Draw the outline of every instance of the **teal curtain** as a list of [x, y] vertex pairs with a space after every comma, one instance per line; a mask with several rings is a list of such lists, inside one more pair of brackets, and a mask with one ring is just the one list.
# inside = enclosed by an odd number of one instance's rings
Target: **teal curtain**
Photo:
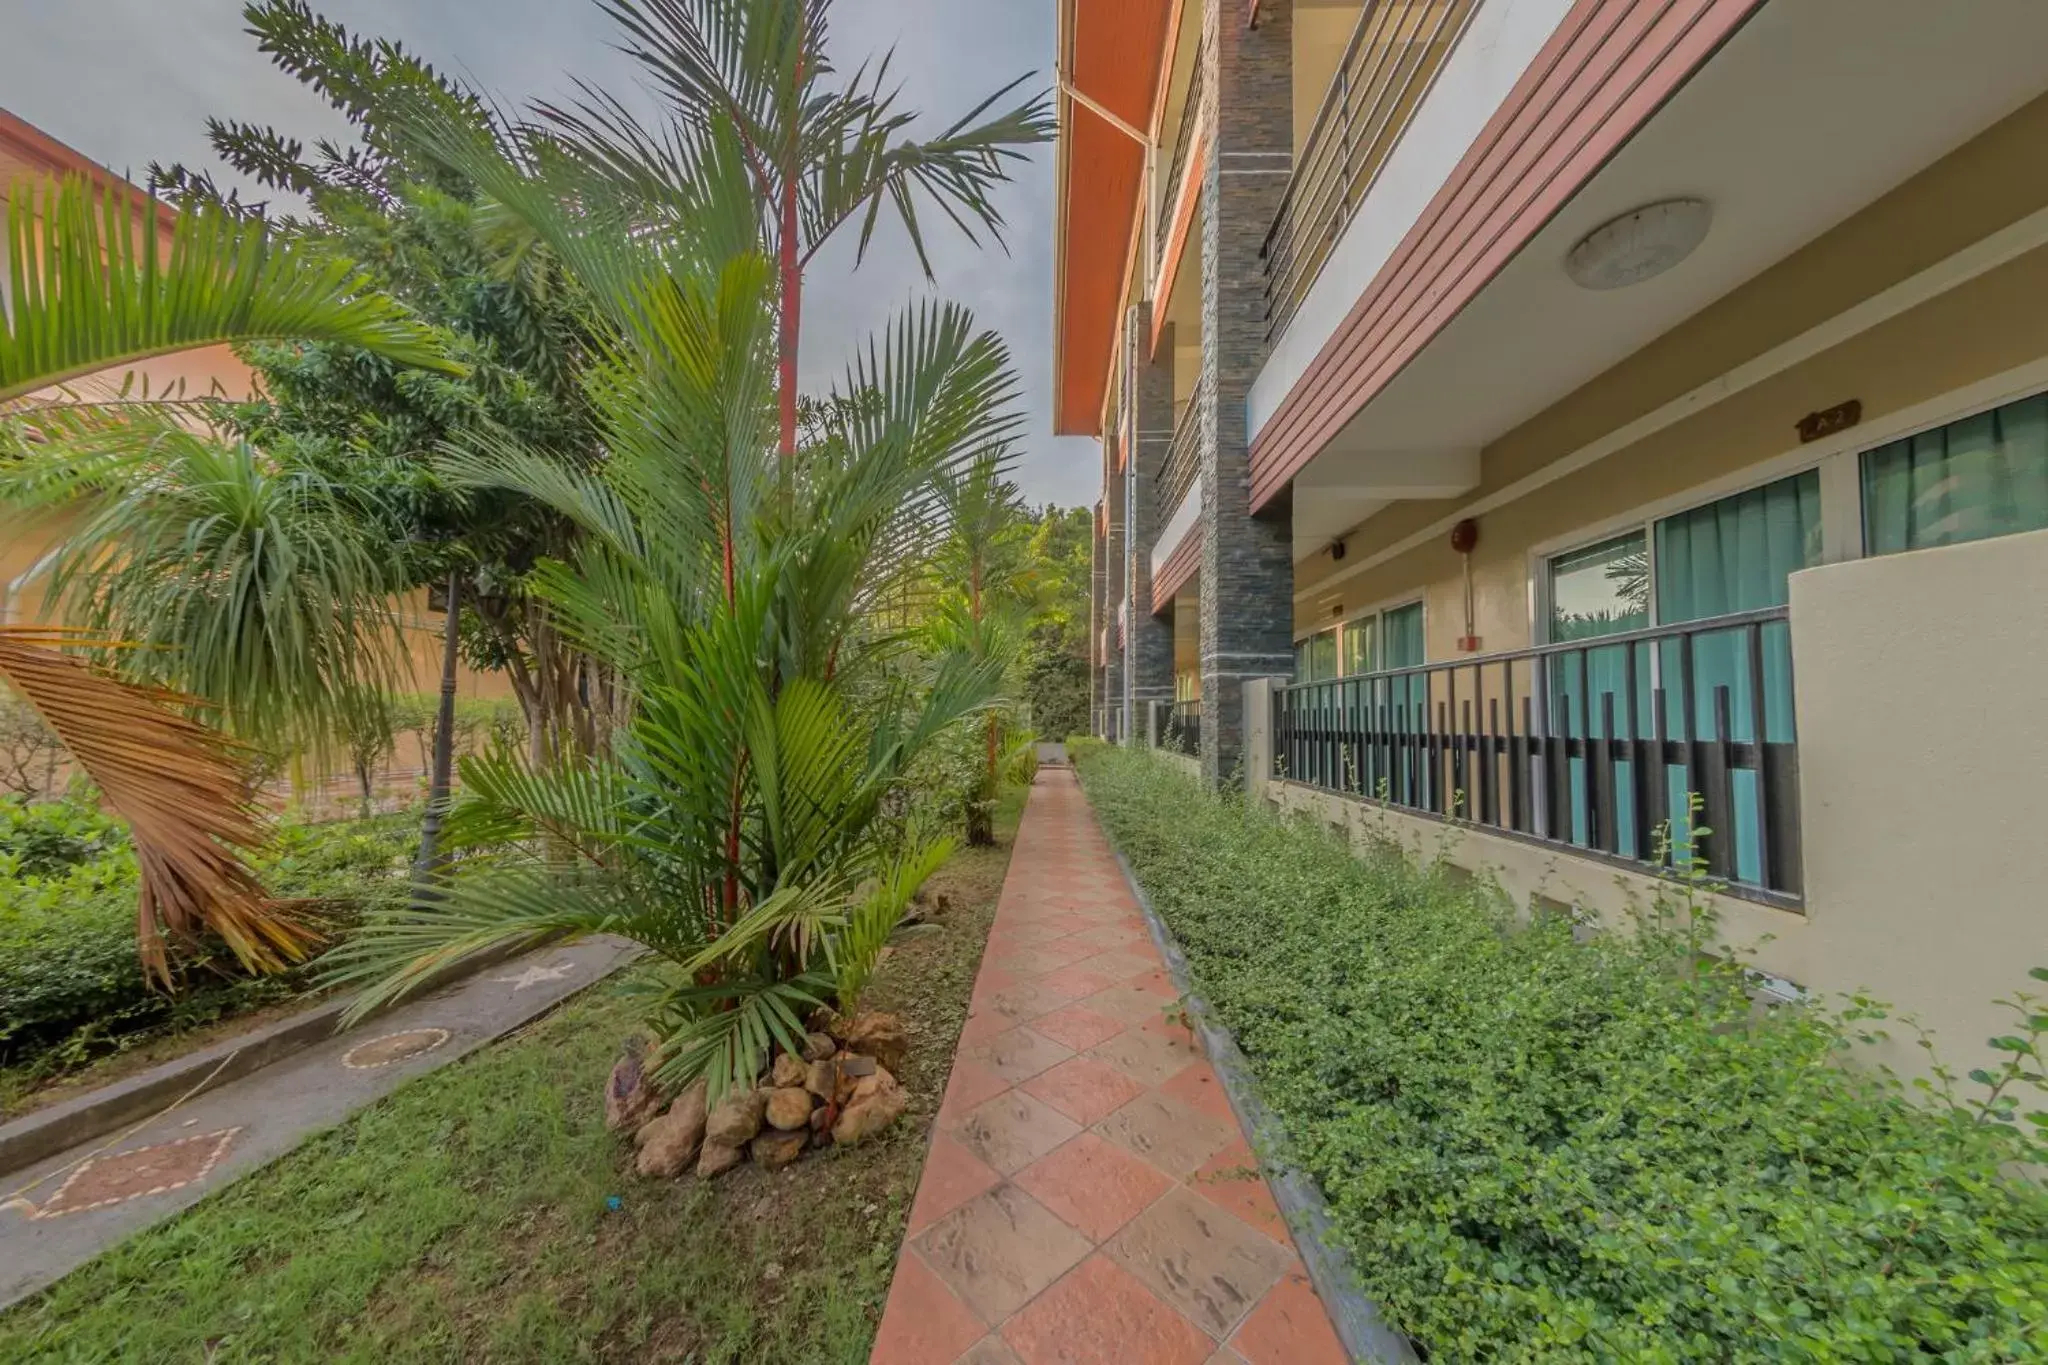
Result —
[[1343, 625], [1339, 664], [1341, 677], [1373, 672], [1376, 666], [1374, 650], [1375, 617], [1366, 617]]
[[1865, 551], [1873, 556], [2048, 528], [2048, 393], [2023, 400], [1867, 451], [1862, 457]]
[[[1659, 624], [1676, 624], [1783, 605], [1789, 601], [1789, 574], [1819, 562], [1821, 539], [1819, 474], [1808, 471], [1657, 522], [1655, 530], [1656, 599]], [[1717, 689], [1728, 688], [1732, 740], [1745, 743], [1757, 739], [1759, 714], [1767, 742], [1791, 742], [1794, 732], [1790, 628], [1778, 621], [1761, 628], [1763, 693], [1755, 696], [1750, 665], [1751, 634], [1744, 628], [1696, 636], [1693, 645], [1694, 695], [1689, 715], [1673, 701], [1667, 708], [1667, 729], [1672, 738], [1715, 737]], [[1758, 774], [1739, 769], [1731, 779], [1734, 830], [1716, 831], [1714, 837], [1733, 841], [1736, 879], [1760, 882]], [[1684, 769], [1672, 767], [1666, 775], [1675, 844], [1682, 852], [1691, 845]], [[1670, 641], [1660, 645], [1659, 676], [1667, 698], [1677, 699], [1683, 673], [1682, 645]]]
[[[1633, 532], [1553, 558], [1548, 566], [1549, 640], [1553, 643], [1585, 641], [1649, 626], [1650, 580], [1647, 544], [1643, 533]], [[1644, 647], [1618, 645], [1552, 657], [1547, 694], [1551, 735], [1574, 738], [1607, 738], [1605, 716], [1611, 694], [1618, 735], [1627, 735], [1632, 716], [1640, 715], [1648, 695], [1648, 668], [1638, 665], [1638, 703], [1631, 708], [1626, 682], [1629, 652]], [[1552, 832], [1582, 846], [1593, 843], [1586, 760], [1570, 759], [1570, 829]], [[1636, 857], [1629, 764], [1617, 763], [1619, 852]]]

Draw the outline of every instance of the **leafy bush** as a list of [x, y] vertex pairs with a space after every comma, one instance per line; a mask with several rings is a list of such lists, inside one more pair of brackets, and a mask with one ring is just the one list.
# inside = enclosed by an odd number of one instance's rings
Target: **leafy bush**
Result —
[[1890, 1360], [2017, 1361], [2048, 1357], [2048, 1192], [2019, 1173], [2042, 1149], [1982, 1109], [1917, 1105], [1897, 1083], [1842, 1064], [1856, 1021], [1811, 1008], [1759, 1010], [1737, 967], [1704, 958], [1678, 919], [1647, 912], [1637, 934], [1585, 936], [1563, 915], [1520, 922], [1500, 897], [1438, 866], [1416, 868], [1390, 847], [1359, 857], [1314, 826], [1206, 795], [1150, 756], [1086, 745], [1078, 751], [1090, 798], [1186, 950], [1197, 987], [1237, 1037], [1301, 1167], [1318, 1181], [1367, 1291], [1436, 1361], [1510, 1359], [1667, 1361]]
[[10, 798], [0, 798], [0, 879], [20, 877], [49, 877], [127, 845], [126, 827], [83, 802], [28, 803]]
[[[238, 975], [227, 952], [211, 953], [203, 943], [177, 957], [181, 990], [169, 997], [146, 988], [136, 950], [137, 872], [123, 826], [80, 803], [0, 807], [0, 1063], [29, 1064], [45, 1073], [78, 1064], [148, 1031], [197, 1023], [290, 995], [306, 985], [302, 974], [255, 980]], [[256, 864], [263, 883], [279, 896], [305, 899], [329, 936], [345, 933], [373, 899], [399, 892], [405, 856], [416, 834], [416, 818], [402, 814], [369, 821], [321, 825], [283, 824]], [[45, 871], [33, 874], [14, 847], [63, 848], [69, 861], [44, 857]]]

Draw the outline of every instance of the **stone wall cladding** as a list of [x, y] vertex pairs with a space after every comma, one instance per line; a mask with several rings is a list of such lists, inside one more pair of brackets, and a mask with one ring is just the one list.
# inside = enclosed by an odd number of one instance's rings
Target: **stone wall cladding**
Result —
[[1104, 507], [1099, 500], [1091, 512], [1091, 592], [1088, 652], [1090, 671], [1091, 732], [1099, 736], [1105, 732], [1107, 712], [1106, 679], [1106, 661], [1103, 655], [1103, 632], [1108, 620], [1106, 603], [1107, 569], [1103, 525]]
[[[1128, 512], [1126, 581], [1131, 585], [1132, 618], [1127, 638], [1125, 666], [1126, 714], [1143, 718], [1149, 701], [1172, 699], [1174, 690], [1174, 643], [1171, 607], [1163, 618], [1152, 611], [1152, 555], [1162, 526], [1173, 509], [1159, 506], [1160, 477], [1173, 434], [1172, 327], [1163, 328], [1158, 349], [1152, 347], [1152, 303], [1134, 305], [1127, 314], [1122, 353], [1128, 395], [1127, 448], [1132, 452], [1126, 489]], [[1134, 722], [1133, 733], [1142, 733], [1142, 727]]]
[[1202, 0], [1211, 105], [1202, 116], [1209, 124], [1211, 149], [1202, 185], [1202, 368], [1200, 451], [1203, 547], [1200, 573], [1201, 765], [1205, 780], [1215, 784], [1234, 778], [1243, 749], [1243, 680], [1290, 672], [1292, 664], [1293, 583], [1290, 517], [1252, 517], [1245, 399], [1266, 355], [1263, 241], [1289, 182], [1292, 140], [1292, 0], [1259, 0], [1257, 28], [1246, 25], [1253, 0]]

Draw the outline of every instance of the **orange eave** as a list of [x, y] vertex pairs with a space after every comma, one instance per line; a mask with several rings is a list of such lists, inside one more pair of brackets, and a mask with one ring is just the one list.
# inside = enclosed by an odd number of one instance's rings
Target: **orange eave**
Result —
[[[75, 175], [98, 187], [130, 191], [141, 201], [145, 193], [119, 174], [94, 161], [7, 110], [0, 107], [0, 203], [10, 194], [12, 182], [20, 175], [60, 177]], [[177, 215], [172, 206], [160, 200], [150, 199], [160, 232], [171, 232]]]
[[[1132, 246], [1145, 167], [1145, 149], [1129, 135], [1063, 92], [1059, 101], [1054, 352], [1054, 431], [1070, 435], [1099, 435], [1126, 267]], [[1173, 0], [1060, 0], [1060, 52], [1062, 72], [1073, 87], [1135, 128], [1150, 128]]]

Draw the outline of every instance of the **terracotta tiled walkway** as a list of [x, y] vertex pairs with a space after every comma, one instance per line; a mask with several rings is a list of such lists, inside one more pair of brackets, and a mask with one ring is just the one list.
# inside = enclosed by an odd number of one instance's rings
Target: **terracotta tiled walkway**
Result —
[[1172, 1012], [1176, 993], [1071, 771], [1043, 769], [1027, 806], [872, 1359], [878, 1365], [1050, 1365], [1054, 1362], [1130, 1365], [1321, 1365], [1345, 1358], [1207, 1058]]

